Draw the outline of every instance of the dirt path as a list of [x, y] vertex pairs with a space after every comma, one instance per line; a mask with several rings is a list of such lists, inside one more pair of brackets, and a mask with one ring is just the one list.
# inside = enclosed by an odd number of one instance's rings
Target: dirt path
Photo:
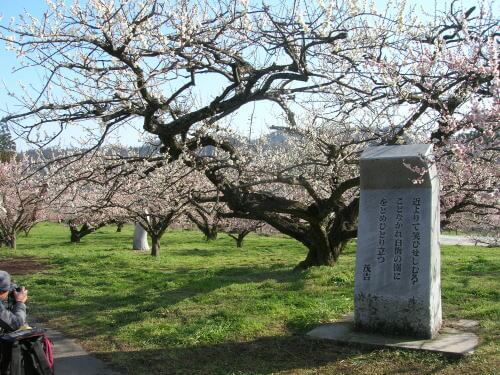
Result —
[[481, 237], [478, 239], [483, 241], [477, 241], [468, 236], [460, 235], [443, 235], [443, 233], [440, 237], [440, 243], [446, 245], [457, 245], [480, 246], [487, 246], [494, 241], [490, 238], [486, 237]]
[[20, 257], [18, 258], [4, 259], [0, 260], [0, 269], [9, 272], [12, 276], [30, 274], [40, 272], [50, 268], [48, 265], [41, 263], [39, 259], [32, 257]]

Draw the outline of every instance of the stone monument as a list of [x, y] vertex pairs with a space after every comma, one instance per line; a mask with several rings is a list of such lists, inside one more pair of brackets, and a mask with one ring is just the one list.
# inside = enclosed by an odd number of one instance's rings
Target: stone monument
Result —
[[407, 145], [370, 147], [362, 153], [360, 164], [361, 187], [355, 281], [355, 305], [354, 322], [357, 330], [432, 339], [438, 332], [442, 323], [441, 302], [439, 233], [440, 229], [439, 198], [439, 185], [435, 166], [430, 164], [427, 159], [432, 153], [432, 145], [417, 144]]

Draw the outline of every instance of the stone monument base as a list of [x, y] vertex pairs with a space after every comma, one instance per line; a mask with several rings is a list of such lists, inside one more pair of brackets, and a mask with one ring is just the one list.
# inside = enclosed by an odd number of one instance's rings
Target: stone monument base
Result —
[[461, 320], [449, 323], [447, 327], [441, 329], [438, 335], [433, 339], [426, 339], [420, 340], [413, 338], [409, 338], [393, 336], [387, 336], [375, 333], [367, 333], [355, 330], [353, 316], [349, 316], [342, 320], [334, 323], [322, 325], [312, 330], [306, 334], [313, 338], [325, 339], [347, 344], [357, 344], [375, 347], [387, 347], [427, 351], [439, 353], [447, 355], [464, 356], [472, 353], [479, 343], [478, 336], [469, 330], [477, 326], [477, 322], [469, 320]]

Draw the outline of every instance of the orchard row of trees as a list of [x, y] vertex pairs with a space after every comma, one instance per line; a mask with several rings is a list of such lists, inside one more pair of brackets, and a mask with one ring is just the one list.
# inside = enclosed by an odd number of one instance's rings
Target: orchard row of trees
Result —
[[[51, 167], [70, 171], [78, 160], [96, 161], [98, 165], [77, 180], [84, 184], [93, 183], [103, 188], [91, 205], [101, 210], [130, 209], [134, 204], [143, 217], [137, 221], [158, 238], [167, 222], [154, 219], [157, 208], [183, 207], [185, 195], [199, 206], [190, 211], [193, 220], [204, 224], [205, 205], [223, 204], [222, 216], [263, 222], [305, 244], [309, 253], [299, 268], [335, 263], [348, 241], [356, 236], [359, 195], [358, 158], [367, 146], [412, 143], [432, 143], [442, 183], [442, 225], [498, 226], [498, 145], [500, 93], [498, 21], [489, 2], [465, 9], [455, 2], [428, 15], [425, 10], [390, 4], [381, 10], [366, 2], [329, 0], [260, 3], [234, 0], [159, 1], [91, 0], [66, 6], [63, 1], [50, 1], [42, 20], [26, 14], [19, 22], [0, 26], [0, 36], [22, 60], [20, 69], [36, 69], [46, 80], [22, 96], [13, 92], [23, 110], [7, 114], [3, 119], [18, 135], [43, 147], [74, 127], [91, 129], [86, 148], [75, 155], [59, 157]], [[112, 167], [99, 164], [106, 160], [103, 145], [115, 130], [139, 124], [159, 147], [159, 155], [123, 157]], [[271, 107], [281, 115], [272, 117], [272, 126], [283, 135], [281, 142], [271, 145], [268, 139], [243, 137], [241, 120], [251, 106], [255, 112]], [[181, 179], [187, 181], [188, 192], [177, 185]], [[159, 185], [159, 181], [172, 179], [168, 185]]]
[[[114, 224], [119, 228], [126, 222], [137, 223], [136, 236], [149, 235], [152, 241], [151, 256], [159, 255], [161, 238], [172, 223], [186, 227], [190, 222], [201, 230], [207, 240], [216, 239], [218, 232], [223, 231], [235, 239], [237, 247], [241, 247], [245, 236], [263, 226], [260, 222], [226, 217], [227, 209], [223, 203], [199, 204], [193, 197], [212, 188], [203, 177], [180, 163], [167, 163], [162, 167], [151, 168], [154, 164], [137, 161], [143, 159], [135, 156], [133, 150], [106, 148], [103, 153], [86, 154], [68, 163], [12, 153], [11, 157], [0, 163], [0, 241], [8, 247], [15, 248], [17, 235], [23, 231], [26, 235], [36, 223], [46, 220], [68, 224], [71, 242], [78, 243], [85, 236], [107, 225]], [[147, 240], [142, 238], [135, 250], [144, 250], [148, 248]]]
[[[22, 232], [27, 235], [33, 226], [41, 221], [50, 221], [68, 224], [71, 242], [78, 243], [85, 236], [107, 225], [115, 224], [119, 231], [125, 222], [136, 223], [134, 250], [149, 250], [146, 235], [150, 236], [152, 243], [151, 256], [159, 255], [161, 238], [173, 223], [185, 227], [194, 225], [203, 233], [207, 241], [216, 239], [219, 232], [225, 232], [235, 240], [237, 247], [241, 247], [244, 239], [248, 234], [265, 226], [265, 222], [242, 218], [221, 201], [212, 202], [211, 196], [218, 193], [208, 179], [201, 173], [178, 161], [166, 163], [165, 156], [154, 151], [148, 156], [139, 156], [134, 149], [125, 149], [121, 147], [106, 147], [93, 154], [68, 152], [65, 157], [45, 159], [31, 152], [31, 156], [11, 153], [11, 157], [0, 163], [0, 243], [15, 249], [17, 235]], [[489, 225], [494, 229], [495, 224], [487, 221], [492, 216], [473, 215], [468, 211], [461, 215], [454, 204], [450, 206], [454, 213], [444, 206], [451, 198], [463, 202], [463, 192], [455, 182], [466, 183], [450, 170], [443, 189], [442, 196], [443, 213], [442, 224], [456, 228], [470, 230], [475, 218], [482, 226]], [[266, 153], [262, 154], [262, 163], [268, 162], [273, 154], [275, 158], [283, 158], [285, 152], [295, 153], [289, 142], [282, 140], [278, 143], [266, 143]], [[300, 189], [291, 189], [285, 194], [298, 200], [308, 199]], [[467, 184], [480, 184], [484, 182], [468, 180]], [[467, 178], [478, 175], [478, 173], [468, 173]], [[477, 199], [473, 202], [477, 206], [482, 202]]]

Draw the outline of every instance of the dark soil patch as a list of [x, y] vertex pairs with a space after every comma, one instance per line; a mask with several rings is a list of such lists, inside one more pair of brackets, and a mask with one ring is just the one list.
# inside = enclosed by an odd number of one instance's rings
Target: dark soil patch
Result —
[[12, 275], [22, 275], [31, 274], [43, 271], [49, 268], [47, 264], [40, 263], [38, 259], [33, 257], [18, 257], [20, 258], [4, 259], [0, 260], [0, 270], [6, 271]]

